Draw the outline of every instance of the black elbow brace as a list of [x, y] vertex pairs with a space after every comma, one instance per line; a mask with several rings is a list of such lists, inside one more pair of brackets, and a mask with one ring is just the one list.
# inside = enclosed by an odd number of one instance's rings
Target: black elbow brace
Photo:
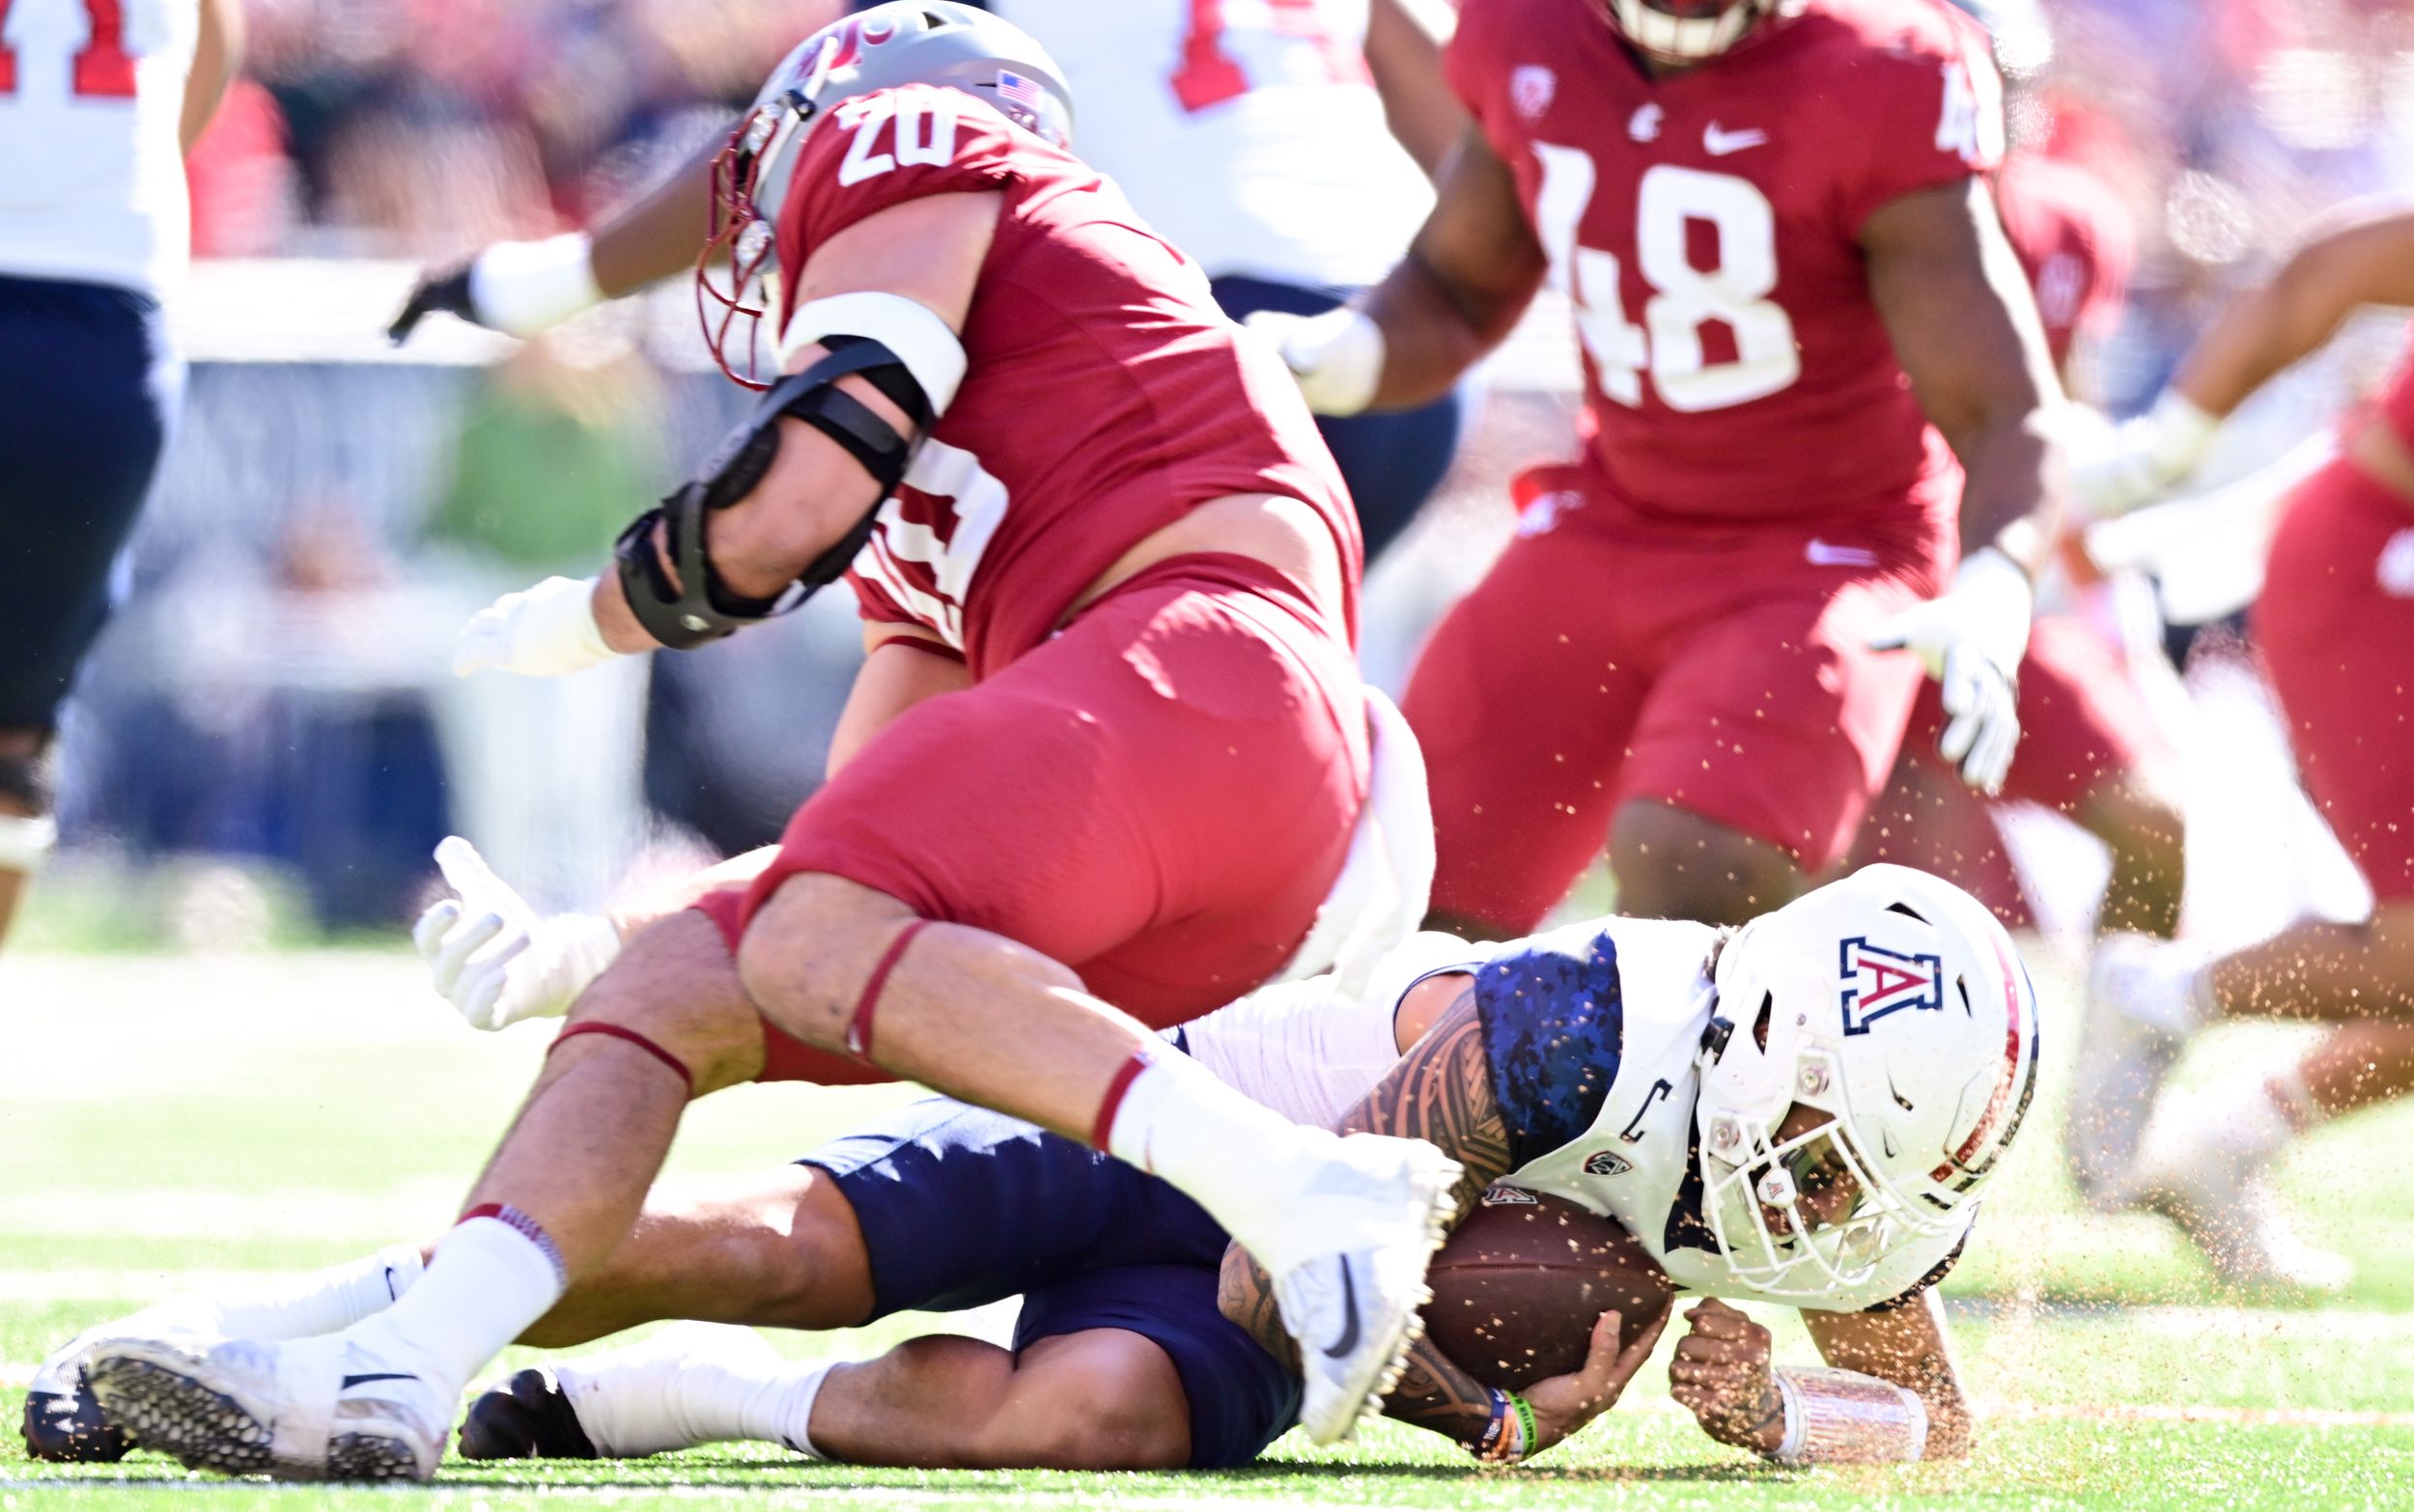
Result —
[[[903, 361], [887, 346], [867, 338], [833, 335], [822, 339], [829, 352], [806, 369], [783, 379], [766, 394], [752, 416], [730, 434], [700, 473], [625, 529], [613, 547], [617, 572], [629, 605], [638, 622], [661, 646], [688, 650], [797, 607], [815, 591], [841, 576], [869, 538], [881, 506], [901, 482], [913, 443], [873, 410], [835, 385], [842, 377], [858, 374], [906, 412], [917, 429], [927, 428], [933, 416], [929, 400]], [[744, 498], [760, 483], [778, 452], [780, 419], [798, 419], [826, 434], [853, 457], [879, 485], [880, 496], [845, 536], [810, 563], [793, 583], [770, 600], [731, 594], [712, 564], [706, 534], [706, 517]], [[666, 527], [669, 569], [654, 541], [657, 523]]]

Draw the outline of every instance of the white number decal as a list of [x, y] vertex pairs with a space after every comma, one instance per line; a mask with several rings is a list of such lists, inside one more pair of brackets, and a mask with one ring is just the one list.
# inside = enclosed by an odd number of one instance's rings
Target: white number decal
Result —
[[[884, 97], [848, 101], [840, 106], [840, 125], [856, 132], [839, 169], [838, 182], [846, 187], [892, 170], [900, 164], [945, 165], [955, 154], [958, 116], [946, 91], [936, 91], [922, 100], [904, 100]], [[871, 151], [883, 126], [894, 121], [893, 153]]]
[[[1800, 378], [1800, 358], [1793, 326], [1783, 308], [1768, 298], [1777, 284], [1774, 210], [1763, 193], [1746, 179], [1668, 165], [1652, 166], [1641, 180], [1636, 219], [1638, 273], [1653, 290], [1640, 327], [1628, 319], [1621, 300], [1619, 260], [1612, 253], [1578, 244], [1579, 228], [1593, 196], [1597, 173], [1589, 155], [1581, 150], [1537, 143], [1534, 149], [1544, 175], [1534, 212], [1555, 279], [1575, 304], [1578, 329], [1606, 397], [1630, 406], [1641, 405], [1646, 370], [1663, 403], [1683, 413], [1732, 406], [1779, 392]], [[1714, 230], [1717, 251], [1711, 269], [1696, 268], [1686, 253], [1687, 222], [1703, 221]], [[1706, 359], [1700, 326], [1715, 320], [1731, 329], [1738, 352], [1733, 360], [1710, 364]]]
[[1979, 58], [1945, 63], [1943, 102], [1934, 145], [1939, 152], [1951, 152], [1973, 166], [1984, 166], [2001, 157], [2006, 146], [2000, 83], [1990, 60]]

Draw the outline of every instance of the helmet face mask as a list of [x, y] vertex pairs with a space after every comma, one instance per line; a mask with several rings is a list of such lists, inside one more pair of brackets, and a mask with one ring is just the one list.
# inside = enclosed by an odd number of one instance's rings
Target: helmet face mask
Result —
[[2014, 1136], [2036, 1078], [2035, 995], [1998, 921], [1966, 893], [1923, 873], [1881, 864], [1753, 921], [1726, 942], [1716, 963], [1717, 1021], [1704, 1042], [1697, 1120], [1704, 1219], [1737, 1279], [1771, 1298], [1815, 1297], [1859, 1284], [1901, 1247], [1963, 1231], [1980, 1189]]
[[[768, 388], [755, 367], [760, 322], [776, 300], [774, 233], [800, 151], [810, 129], [848, 99], [909, 82], [950, 87], [986, 100], [1011, 121], [1059, 147], [1070, 147], [1074, 108], [1060, 70], [1037, 42], [995, 14], [948, 0], [893, 0], [828, 25], [799, 45], [776, 68], [712, 167], [711, 223], [695, 274], [697, 308], [708, 345], [723, 373], [748, 389]], [[726, 277], [716, 283], [713, 264], [726, 253]], [[743, 354], [744, 372], [732, 358], [733, 350]]]

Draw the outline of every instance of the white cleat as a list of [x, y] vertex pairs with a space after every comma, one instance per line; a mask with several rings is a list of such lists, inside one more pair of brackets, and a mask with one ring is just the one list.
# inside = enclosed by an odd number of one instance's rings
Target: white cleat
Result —
[[2088, 979], [2084, 1023], [2064, 1135], [2065, 1152], [2082, 1196], [2097, 1213], [2116, 1213], [2135, 1204], [2131, 1171], [2143, 1132], [2164, 1079], [2197, 1024], [2188, 991], [2196, 956], [2182, 955], [2169, 942], [2134, 935], [2114, 935], [2099, 942]]
[[1316, 1443], [1346, 1440], [1398, 1381], [1410, 1348], [1422, 1333], [1420, 1310], [1431, 1296], [1424, 1274], [1455, 1210], [1452, 1190], [1462, 1167], [1426, 1141], [1361, 1134], [1337, 1141], [1321, 1170], [1305, 1184], [1285, 1237], [1286, 1253], [1306, 1256], [1274, 1277], [1275, 1293], [1286, 1330], [1298, 1344], [1303, 1377], [1302, 1425]]
[[2344, 1255], [2321, 1248], [2305, 1238], [2290, 1208], [2266, 1180], [2264, 1154], [2237, 1137], [2238, 1122], [2202, 1097], [2168, 1101], [2147, 1129], [2133, 1175], [2134, 1204], [2168, 1218], [2201, 1251], [2220, 1281], [2231, 1290], [2260, 1297], [2312, 1297], [2342, 1291], [2353, 1279], [2354, 1264]]
[[[637, 1458], [688, 1448], [726, 1437], [698, 1426], [697, 1405], [718, 1409], [734, 1391], [733, 1377], [758, 1377], [781, 1361], [777, 1351], [751, 1328], [684, 1323], [632, 1347], [524, 1369], [475, 1398], [461, 1429], [461, 1452], [466, 1459], [547, 1458]], [[727, 1421], [724, 1410], [711, 1413], [711, 1420]]]
[[118, 1336], [94, 1343], [87, 1368], [93, 1391], [115, 1423], [138, 1445], [167, 1453], [190, 1469], [300, 1480], [429, 1480], [440, 1458], [456, 1397], [414, 1370], [374, 1358], [340, 1334], [278, 1343], [211, 1337]]

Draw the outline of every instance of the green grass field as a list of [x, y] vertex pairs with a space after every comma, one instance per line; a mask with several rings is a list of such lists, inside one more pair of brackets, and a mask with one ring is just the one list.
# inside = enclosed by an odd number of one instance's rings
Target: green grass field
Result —
[[[841, 1497], [866, 1508], [1375, 1506], [1476, 1508], [2052, 1505], [2414, 1506], [2414, 1169], [2384, 1155], [2414, 1141], [2414, 1108], [2384, 1111], [2325, 1131], [2290, 1160], [2284, 1180], [2320, 1240], [2355, 1254], [2363, 1273], [2355, 1291], [2319, 1308], [2231, 1307], [2209, 1290], [2194, 1256], [2152, 1220], [2083, 1216], [2056, 1168], [2057, 1077], [1951, 1286], [1962, 1364], [1988, 1415], [1974, 1460], [1901, 1471], [1776, 1471], [1708, 1442], [1666, 1396], [1663, 1370], [1649, 1365], [1620, 1408], [1572, 1443], [1519, 1471], [1476, 1472], [1448, 1445], [1387, 1424], [1335, 1453], [1287, 1439], [1255, 1470], [1209, 1476], [929, 1473], [806, 1466], [765, 1450], [722, 1450], [566, 1470], [452, 1467], [427, 1492], [342, 1491], [207, 1481], [149, 1454], [99, 1470], [60, 1470], [24, 1461], [13, 1431], [0, 1448], [0, 1510], [76, 1506], [379, 1506], [395, 1496], [465, 1510], [576, 1505], [771, 1506]], [[421, 987], [413, 959], [401, 950], [249, 956], [21, 955], [0, 958], [0, 1145], [12, 1175], [0, 1189], [0, 1377], [18, 1389], [41, 1356], [76, 1329], [215, 1276], [307, 1268], [440, 1230], [538, 1057], [544, 1030], [474, 1037]], [[791, 1156], [896, 1094], [746, 1088], [700, 1106], [672, 1160], [673, 1176], [748, 1169]], [[2232, 1030], [2201, 1048], [2188, 1073], [2288, 1051], [2285, 1032]], [[864, 1352], [910, 1330], [893, 1325], [856, 1334], [780, 1340], [793, 1351]], [[2052, 1031], [2070, 1027], [2067, 976], [2044, 976]], [[1808, 1357], [1800, 1330], [1782, 1324], [1780, 1356]]]

